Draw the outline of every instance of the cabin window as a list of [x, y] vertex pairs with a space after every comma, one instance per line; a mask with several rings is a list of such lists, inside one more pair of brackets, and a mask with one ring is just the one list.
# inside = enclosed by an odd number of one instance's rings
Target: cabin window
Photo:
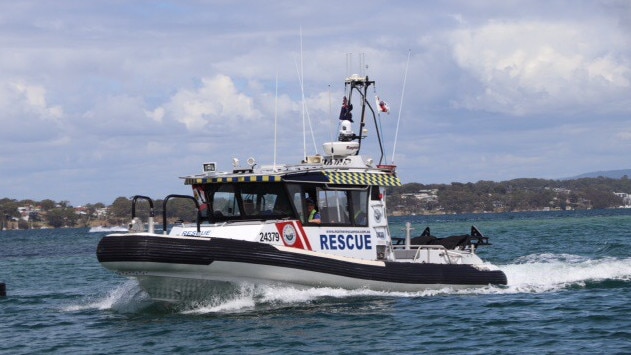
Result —
[[368, 215], [367, 211], [368, 203], [368, 190], [352, 190], [351, 193], [351, 206], [354, 224], [358, 226], [368, 226]]
[[259, 218], [267, 216], [274, 216], [279, 218], [283, 218], [293, 216], [293, 212], [288, 201], [285, 191], [281, 184], [265, 183], [245, 183], [240, 185], [239, 189], [243, 206], [243, 216], [256, 216]]
[[[290, 195], [290, 199], [299, 215], [299, 218], [303, 224], [309, 224], [308, 219], [309, 214], [306, 201], [311, 199], [316, 204], [316, 208], [322, 217], [322, 209], [320, 200], [324, 200], [324, 197], [319, 197], [319, 195], [323, 189], [314, 185], [287, 184], [287, 188]], [[330, 224], [328, 221], [324, 222], [321, 217], [321, 224]]]
[[382, 200], [381, 199], [381, 194], [382, 194], [381, 190], [379, 186], [372, 186], [371, 191], [371, 200], [376, 201]]
[[348, 204], [347, 191], [339, 190], [328, 190], [318, 189], [317, 198], [317, 205], [320, 211], [322, 224], [337, 224], [350, 225], [349, 206]]
[[225, 183], [221, 184], [215, 184], [207, 186], [207, 193], [213, 212], [209, 219], [215, 222], [227, 220], [244, 220], [253, 219], [260, 220], [290, 218], [294, 218], [294, 212], [289, 201], [283, 185], [275, 183]]
[[370, 188], [363, 186], [358, 186], [338, 185], [332, 186], [287, 184], [290, 198], [299, 214], [301, 221], [305, 224], [310, 224], [307, 220], [308, 216], [306, 201], [308, 199], [315, 201], [319, 213], [322, 225], [368, 226], [368, 222], [367, 213]]
[[306, 223], [306, 206], [304, 205], [305, 199], [303, 191], [301, 186], [296, 184], [288, 184], [287, 189], [289, 193], [289, 199], [292, 203], [299, 215], [299, 219], [304, 223]]
[[223, 184], [219, 186], [218, 190], [214, 193], [212, 202], [214, 217], [221, 219], [223, 217], [231, 217], [240, 216], [240, 212], [234, 189], [234, 185], [230, 184]]

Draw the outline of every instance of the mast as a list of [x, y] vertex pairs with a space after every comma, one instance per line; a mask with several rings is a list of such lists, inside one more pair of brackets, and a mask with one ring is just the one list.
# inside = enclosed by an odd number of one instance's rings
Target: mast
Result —
[[[362, 77], [358, 75], [352, 75], [345, 80], [345, 86], [349, 88], [349, 94], [348, 101], [351, 105], [353, 93], [355, 91], [361, 96], [361, 106], [360, 121], [359, 134], [352, 137], [352, 139], [358, 141], [359, 147], [354, 155], [358, 155], [361, 148], [362, 139], [364, 138], [364, 129], [366, 125], [366, 106], [372, 113], [381, 155], [379, 161], [381, 163], [384, 155], [381, 137], [380, 134], [379, 127], [376, 121], [376, 117], [375, 113], [367, 99], [368, 88], [376, 82], [369, 80], [368, 76]], [[341, 136], [339, 140], [343, 140]]]

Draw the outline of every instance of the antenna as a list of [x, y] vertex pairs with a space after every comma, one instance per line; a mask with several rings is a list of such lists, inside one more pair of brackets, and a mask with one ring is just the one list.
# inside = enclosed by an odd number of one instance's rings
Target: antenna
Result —
[[394, 160], [398, 135], [399, 127], [401, 116], [402, 109], [403, 105], [403, 101], [406, 84], [408, 70], [411, 51], [409, 48], [408, 55], [406, 66], [404, 73], [404, 76], [403, 85], [400, 103], [396, 129], [394, 142], [393, 149], [392, 158], [391, 160], [394, 165]]
[[331, 90], [331, 86], [329, 83], [328, 87], [328, 91], [329, 111], [329, 141], [331, 141], [333, 140], [332, 133], [333, 133], [332, 122], [334, 118], [332, 109]]
[[311, 123], [310, 117], [307, 109], [304, 90], [304, 77], [303, 60], [302, 37], [302, 28], [300, 28], [300, 69], [296, 62], [296, 67], [298, 74], [300, 82], [301, 92], [302, 108], [303, 128], [303, 156], [306, 160], [307, 155], [306, 140], [306, 134], [307, 136], [305, 120], [307, 120], [309, 125], [309, 130], [310, 130], [314, 146], [314, 150], [317, 155], [317, 146], [315, 141], [314, 132]]
[[306, 148], [306, 137], [305, 114], [305, 106], [304, 89], [303, 76], [302, 78], [303, 68], [303, 55], [302, 32], [302, 27], [300, 27], [300, 69], [298, 74], [300, 79], [301, 92], [302, 106], [302, 111], [303, 133], [303, 156], [305, 159], [307, 155]]
[[278, 93], [278, 71], [277, 69], [276, 76], [275, 92], [274, 119], [274, 144], [273, 165], [273, 170], [276, 171], [277, 145], [277, 117], [278, 109], [277, 111]]
[[346, 77], [348, 77], [353, 74], [351, 72], [352, 70], [352, 53], [346, 53]]
[[365, 53], [360, 53], [359, 56], [359, 70], [360, 76], [366, 76], [366, 71], [364, 70], [368, 67], [365, 64]]
[[311, 134], [312, 141], [314, 146], [314, 151], [316, 155], [317, 153], [317, 147], [315, 139], [314, 132], [311, 122], [310, 116], [307, 105], [305, 100], [304, 108], [308, 124], [309, 124], [309, 130]]
[[315, 140], [314, 134], [308, 110], [306, 104], [304, 93], [304, 88], [303, 79], [299, 71], [298, 65], [296, 62], [296, 67], [298, 74], [300, 82], [301, 88], [302, 108], [303, 126], [303, 147], [304, 157], [306, 158], [307, 154], [306, 147], [306, 125], [305, 121], [308, 122], [311, 135], [313, 141], [314, 147], [315, 152], [317, 153], [317, 146]]

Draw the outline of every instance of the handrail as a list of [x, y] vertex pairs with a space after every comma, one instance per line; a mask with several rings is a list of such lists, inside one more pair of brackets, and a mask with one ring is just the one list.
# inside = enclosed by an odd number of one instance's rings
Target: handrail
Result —
[[150, 206], [150, 217], [154, 217], [154, 207], [152, 199], [146, 196], [139, 195], [135, 195], [132, 199], [132, 219], [135, 218], [135, 209], [136, 203], [138, 199], [143, 199], [148, 201]]
[[[430, 250], [435, 249], [433, 250], [438, 250], [442, 249], [447, 257], [448, 264], [452, 264], [448, 249], [441, 245], [419, 245], [416, 253], [413, 259], [413, 260], [417, 260], [421, 258], [420, 257], [421, 250]], [[427, 262], [429, 262], [429, 253], [428, 255]]]
[[192, 199], [195, 204], [197, 212], [196, 221], [197, 232], [200, 232], [201, 214], [200, 208], [198, 200], [193, 197], [194, 196], [187, 195], [171, 194], [166, 197], [163, 201], [163, 234], [167, 234], [167, 210], [166, 208], [168, 200], [172, 198], [179, 198]]
[[420, 254], [422, 250], [441, 250], [445, 252], [446, 258], [449, 264], [458, 263], [452, 259], [452, 257], [458, 259], [458, 258], [463, 259], [463, 252], [467, 251], [460, 251], [448, 249], [441, 245], [411, 245], [410, 249], [406, 249], [406, 246], [402, 245], [393, 245], [392, 247], [394, 251], [400, 250], [400, 251], [412, 249], [416, 251], [412, 259], [414, 261], [420, 259]]
[[150, 233], [154, 233], [154, 207], [153, 200], [149, 197], [141, 195], [135, 195], [132, 199], [132, 221], [134, 220], [136, 212], [136, 203], [138, 199], [142, 199], [148, 201], [150, 208], [148, 222], [148, 232]]
[[453, 262], [451, 259], [451, 257], [455, 257], [456, 259], [457, 260], [462, 260], [463, 258], [463, 254], [459, 252], [452, 250], [447, 249], [446, 252], [449, 262], [450, 260], [450, 264], [453, 263], [459, 263], [456, 261], [457, 262]]

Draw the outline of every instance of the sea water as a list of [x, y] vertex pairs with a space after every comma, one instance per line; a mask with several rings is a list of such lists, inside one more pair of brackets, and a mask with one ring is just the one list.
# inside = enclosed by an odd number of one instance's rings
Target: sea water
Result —
[[37, 354], [236, 353], [244, 354], [363, 353], [456, 353], [479, 354], [524, 353], [631, 353], [631, 210], [601, 210], [597, 211], [552, 212], [406, 217], [391, 218], [391, 233], [403, 238], [405, 222], [411, 222], [416, 236], [428, 225], [435, 236], [466, 234], [474, 224], [489, 238], [492, 245], [478, 249], [482, 258], [497, 265], [508, 275], [508, 285], [457, 291], [447, 288], [441, 290], [403, 293], [317, 288], [300, 289], [284, 285], [268, 286], [240, 285], [230, 292], [191, 304], [169, 306], [151, 302], [134, 281], [125, 279], [102, 268], [96, 260], [95, 248], [103, 234], [88, 233], [86, 229], [0, 231], [0, 281], [6, 284], [6, 297], [0, 298], [0, 354]]

